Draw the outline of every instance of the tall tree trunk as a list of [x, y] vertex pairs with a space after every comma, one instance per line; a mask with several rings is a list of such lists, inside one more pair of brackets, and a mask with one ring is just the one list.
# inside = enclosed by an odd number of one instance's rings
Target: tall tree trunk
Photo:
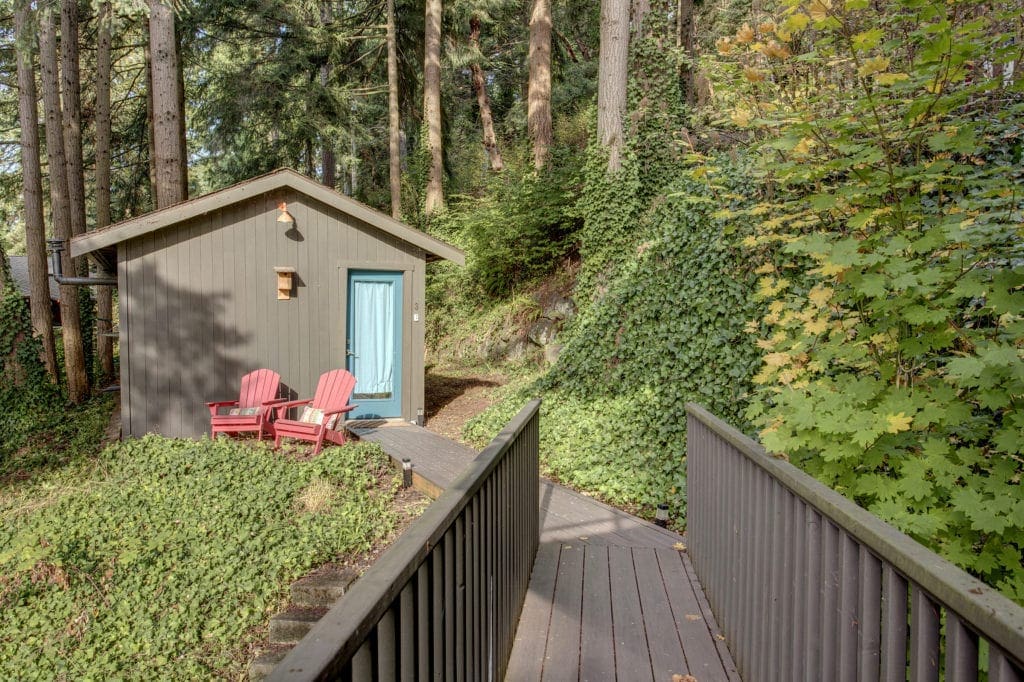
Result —
[[395, 10], [395, 0], [387, 0], [387, 14], [388, 94], [389, 122], [389, 177], [391, 201], [391, 216], [396, 219], [401, 219], [401, 136], [399, 110], [397, 42]]
[[143, 50], [144, 52], [146, 88], [147, 124], [148, 164], [148, 174], [150, 197], [153, 207], [157, 207], [157, 165], [157, 158], [155, 136], [155, 124], [153, 94], [152, 54], [150, 47], [150, 34], [148, 21], [144, 27], [145, 39]]
[[[471, 65], [473, 89], [476, 95], [481, 119], [484, 146], [488, 154], [491, 170], [499, 172], [503, 170], [503, 160], [497, 144], [492, 115], [490, 101], [486, 91], [486, 85], [483, 70], [479, 63], [475, 59]], [[480, 20], [477, 16], [473, 16], [470, 21], [470, 44], [473, 50], [479, 53]]]
[[425, 0], [424, 70], [424, 118], [427, 129], [427, 144], [430, 156], [425, 202], [425, 211], [427, 215], [444, 209], [442, 125], [441, 120], [441, 77], [440, 60], [442, 13], [442, 0]]
[[358, 190], [358, 160], [357, 155], [358, 151], [355, 130], [355, 123], [353, 120], [352, 124], [353, 128], [350, 137], [350, 151], [348, 168], [349, 174], [349, 183], [351, 196], [355, 196]]
[[149, 30], [152, 77], [151, 87], [153, 107], [153, 128], [155, 152], [156, 186], [156, 207], [161, 208], [183, 201], [187, 196], [183, 180], [184, 173], [182, 167], [187, 162], [183, 156], [181, 143], [183, 127], [180, 109], [178, 50], [173, 12], [170, 7], [159, 0], [150, 0]]
[[[111, 68], [111, 24], [112, 18], [111, 3], [107, 0], [100, 5], [98, 18], [95, 92], [96, 90], [95, 115], [96, 134], [95, 149], [96, 160], [95, 177], [96, 211], [96, 228], [101, 228], [111, 223], [110, 204], [111, 142], [110, 86]], [[97, 350], [100, 366], [100, 381], [107, 382], [113, 379], [114, 374], [112, 329], [113, 325], [112, 286], [97, 286], [96, 290], [97, 308]]]
[[551, 50], [552, 24], [550, 0], [534, 0], [530, 21], [529, 55], [528, 112], [528, 130], [533, 144], [534, 162], [535, 168], [539, 170], [546, 165], [552, 138], [551, 99]]
[[179, 122], [178, 131], [179, 157], [181, 161], [179, 169], [182, 200], [187, 200], [189, 196], [188, 175], [188, 158], [186, 128], [186, 99], [184, 81], [184, 64], [181, 58], [179, 47], [182, 43], [180, 28], [175, 21], [175, 40], [174, 45], [177, 56], [176, 62], [177, 96], [178, 118]]
[[[333, 189], [336, 183], [336, 163], [334, 146], [335, 142], [329, 135], [321, 134], [322, 157], [321, 161], [322, 183]], [[321, 65], [319, 74], [321, 87], [326, 97], [327, 96], [332, 66], [329, 59]], [[321, 24], [326, 28], [333, 19], [332, 3], [328, 1], [321, 4]]]
[[621, 168], [621, 155], [624, 142], [623, 117], [626, 106], [630, 0], [601, 0], [601, 14], [597, 125], [598, 142], [608, 150], [608, 172], [615, 172]]
[[[690, 58], [691, 64], [696, 64], [697, 55], [695, 50], [694, 31], [694, 0], [677, 0], [677, 29], [676, 46], [683, 49], [686, 55]], [[685, 92], [686, 102], [692, 106], [697, 103], [696, 71], [693, 65], [682, 65], [680, 74]]]
[[[61, 35], [60, 40], [63, 112], [62, 125], [65, 154], [65, 172], [67, 176], [71, 235], [76, 236], [85, 233], [86, 219], [81, 124], [81, 100], [77, 0], [62, 0], [61, 11]], [[75, 259], [76, 271], [80, 276], [87, 275], [85, 259]]]
[[41, 339], [43, 352], [42, 360], [52, 382], [57, 384], [58, 374], [48, 277], [43, 212], [36, 85], [33, 64], [33, 31], [30, 0], [17, 0], [15, 8], [14, 23], [16, 39], [19, 98], [19, 118], [21, 138], [21, 162], [25, 216], [26, 244], [30, 289], [30, 308], [34, 333]]
[[645, 34], [643, 27], [644, 22], [647, 15], [650, 11], [650, 0], [632, 0], [631, 15], [634, 36], [638, 39], [643, 38]]
[[[55, 237], [66, 242], [71, 238], [71, 221], [67, 177], [64, 171], [66, 166], [62, 132], [62, 116], [60, 99], [60, 79], [57, 56], [55, 8], [51, 3], [40, 7], [40, 64], [45, 116], [45, 127], [50, 183], [51, 209]], [[85, 400], [88, 394], [88, 376], [86, 371], [77, 287], [62, 285], [60, 289], [63, 338], [69, 400], [76, 404]], [[62, 254], [62, 269], [68, 273], [75, 272], [68, 248]]]

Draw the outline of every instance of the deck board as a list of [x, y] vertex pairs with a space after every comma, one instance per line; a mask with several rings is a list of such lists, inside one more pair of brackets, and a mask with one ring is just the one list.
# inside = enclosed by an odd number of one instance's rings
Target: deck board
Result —
[[[702, 682], [738, 682], [740, 678], [687, 556], [684, 537], [542, 478], [539, 489], [541, 540], [505, 677], [512, 682], [550, 680], [645, 680], [669, 682], [674, 674], [691, 674]], [[416, 474], [440, 491], [454, 482], [478, 453], [472, 449], [414, 425], [355, 422], [347, 428], [360, 439], [378, 443], [395, 461], [411, 458]]]
[[579, 681], [587, 682], [599, 682], [615, 678], [615, 658], [614, 647], [608, 645], [613, 639], [611, 598], [607, 546], [595, 545], [587, 547], [584, 564], [583, 598], [581, 620], [581, 630], [587, 633], [587, 637], [581, 637]]

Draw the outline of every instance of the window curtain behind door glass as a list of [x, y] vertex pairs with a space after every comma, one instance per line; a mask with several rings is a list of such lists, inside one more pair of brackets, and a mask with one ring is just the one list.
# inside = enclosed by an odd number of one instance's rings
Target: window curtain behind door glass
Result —
[[394, 369], [394, 317], [392, 284], [388, 282], [356, 281], [352, 282], [353, 292], [355, 350], [356, 356], [355, 367], [357, 394], [391, 394], [393, 389]]

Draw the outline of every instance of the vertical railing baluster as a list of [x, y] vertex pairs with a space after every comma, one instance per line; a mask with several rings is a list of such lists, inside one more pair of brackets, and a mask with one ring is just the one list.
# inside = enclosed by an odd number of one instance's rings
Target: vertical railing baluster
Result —
[[399, 671], [401, 682], [414, 682], [416, 678], [416, 620], [414, 579], [408, 582], [402, 590], [399, 601], [399, 650], [400, 654], [399, 665]]
[[859, 577], [860, 589], [858, 613], [859, 630], [857, 670], [859, 682], [877, 682], [880, 673], [879, 662], [881, 615], [881, 563], [867, 548], [861, 547], [860, 554]]
[[373, 653], [370, 641], [366, 639], [351, 659], [351, 677], [352, 681], [369, 680], [373, 679], [374, 672], [373, 657]]
[[838, 675], [836, 679], [842, 682], [855, 682], [857, 675], [859, 624], [858, 620], [860, 563], [859, 558], [859, 547], [855, 540], [845, 532], [840, 532], [840, 561], [838, 631], [839, 636], [838, 657]]
[[1016, 667], [1009, 658], [1006, 652], [994, 644], [990, 644], [988, 662], [989, 682], [1021, 682], [1024, 678], [1024, 672], [1020, 667]]
[[791, 636], [790, 647], [790, 666], [787, 672], [789, 679], [795, 682], [802, 679], [804, 674], [803, 639], [806, 626], [807, 560], [806, 525], [806, 503], [794, 494], [792, 498], [793, 508], [792, 521], [790, 531], [793, 541], [792, 549], [793, 561], [792, 577], [790, 581], [792, 618], [790, 629]]
[[822, 583], [823, 589], [821, 606], [822, 610], [822, 623], [821, 676], [821, 680], [834, 680], [837, 676], [838, 613], [839, 605], [839, 568], [840, 532], [835, 525], [823, 518], [822, 551]]
[[431, 669], [435, 680], [444, 680], [445, 668], [445, 640], [446, 622], [449, 616], [445, 612], [444, 585], [444, 553], [442, 544], [432, 548], [429, 560], [431, 565], [430, 597], [432, 617], [431, 624]]
[[431, 679], [432, 671], [432, 649], [431, 630], [433, 618], [431, 611], [430, 578], [430, 563], [429, 558], [417, 569], [416, 580], [417, 620], [417, 677], [420, 682], [426, 682]]
[[784, 544], [783, 534], [784, 530], [782, 502], [784, 490], [777, 481], [771, 478], [769, 505], [766, 511], [770, 521], [770, 536], [771, 550], [769, 556], [770, 566], [766, 575], [769, 592], [769, 608], [766, 617], [769, 628], [768, 645], [767, 650], [762, 652], [767, 662], [768, 674], [764, 679], [769, 680], [780, 680], [781, 667], [782, 639], [787, 633], [783, 632], [781, 621], [783, 605], [781, 601], [783, 576]]
[[398, 678], [399, 645], [396, 641], [396, 609], [393, 605], [382, 617], [376, 628], [376, 648], [377, 676], [373, 678], [381, 682], [395, 682]]
[[796, 514], [795, 509], [797, 500], [791, 492], [779, 485], [782, 502], [782, 571], [782, 578], [780, 599], [782, 612], [780, 622], [781, 635], [779, 643], [780, 653], [780, 661], [778, 679], [789, 682], [794, 679], [793, 673], [792, 642], [796, 639], [794, 610], [795, 606], [795, 578], [797, 537], [793, 530], [793, 524]]
[[443, 632], [444, 644], [444, 666], [445, 680], [454, 680], [455, 674], [455, 624], [456, 620], [455, 607], [455, 594], [456, 590], [455, 575], [455, 536], [453, 528], [449, 528], [443, 538], [443, 577], [442, 588], [444, 615], [444, 628]]
[[465, 565], [466, 527], [465, 518], [467, 513], [465, 509], [456, 520], [455, 529], [455, 587], [456, 591], [455, 610], [455, 681], [460, 682], [466, 679], [465, 659], [466, 645], [466, 614]]
[[882, 618], [881, 639], [882, 645], [880, 655], [882, 680], [889, 682], [905, 682], [907, 673], [908, 619], [908, 586], [906, 580], [889, 565], [884, 565], [882, 572]]
[[947, 611], [945, 630], [946, 649], [945, 664], [945, 679], [960, 682], [975, 682], [978, 678], [979, 661], [978, 636], [971, 630], [953, 613]]
[[806, 555], [807, 577], [804, 584], [805, 596], [805, 628], [803, 634], [803, 640], [805, 644], [804, 665], [805, 674], [803, 678], [805, 682], [814, 682], [820, 679], [822, 628], [822, 616], [821, 603], [824, 590], [823, 558], [822, 549], [824, 540], [823, 528], [824, 518], [815, 510], [809, 506], [806, 510]]
[[769, 505], [769, 492], [772, 479], [758, 470], [757, 475], [756, 501], [757, 513], [754, 542], [755, 550], [755, 561], [757, 568], [755, 576], [756, 583], [753, 595], [757, 608], [752, 625], [755, 629], [753, 646], [751, 652], [754, 664], [751, 668], [756, 671], [754, 680], [767, 680], [767, 661], [765, 653], [769, 631], [768, 624], [768, 612], [769, 608], [767, 582], [769, 574], [768, 557], [770, 553], [769, 538], [770, 516], [766, 511]]
[[938, 607], [918, 585], [911, 585], [911, 618], [910, 633], [911, 637], [910, 658], [910, 682], [934, 682], [938, 681], [940, 650], [940, 612]]

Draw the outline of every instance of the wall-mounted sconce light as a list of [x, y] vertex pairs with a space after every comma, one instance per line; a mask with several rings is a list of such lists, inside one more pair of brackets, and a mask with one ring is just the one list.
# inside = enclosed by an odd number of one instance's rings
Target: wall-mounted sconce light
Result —
[[286, 300], [290, 299], [293, 286], [293, 276], [296, 270], [294, 267], [275, 266], [274, 270], [277, 275], [277, 300]]
[[281, 212], [277, 219], [277, 222], [282, 224], [286, 229], [290, 229], [294, 224], [294, 218], [288, 211], [286, 202], [281, 202], [278, 206], [278, 208]]

